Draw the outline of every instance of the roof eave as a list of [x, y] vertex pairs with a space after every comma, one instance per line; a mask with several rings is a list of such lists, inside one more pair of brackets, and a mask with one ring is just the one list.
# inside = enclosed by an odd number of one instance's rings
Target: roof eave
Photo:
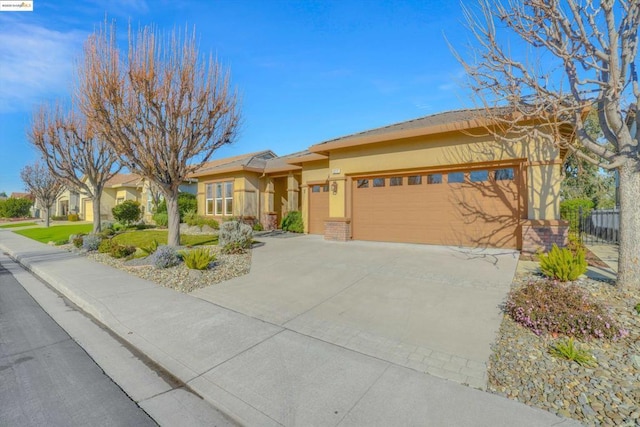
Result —
[[349, 138], [341, 139], [314, 145], [309, 148], [309, 151], [316, 154], [332, 150], [352, 147], [381, 142], [436, 134], [459, 131], [487, 126], [489, 120], [478, 118], [473, 119], [436, 125], [425, 127], [388, 132], [372, 135], [356, 136]]
[[319, 152], [315, 152], [309, 154], [289, 159], [286, 159], [286, 162], [293, 165], [308, 162], [328, 159], [328, 155]]
[[235, 166], [228, 167], [218, 168], [206, 171], [196, 172], [192, 174], [188, 175], [188, 178], [196, 178], [206, 176], [210, 176], [246, 171], [250, 172], [263, 173], [264, 169], [257, 167], [250, 167], [242, 165], [233, 165]]
[[302, 170], [302, 166], [292, 165], [286, 165], [282, 166], [272, 167], [270, 168], [268, 167], [264, 169], [264, 174], [268, 174], [293, 171], [298, 171]]

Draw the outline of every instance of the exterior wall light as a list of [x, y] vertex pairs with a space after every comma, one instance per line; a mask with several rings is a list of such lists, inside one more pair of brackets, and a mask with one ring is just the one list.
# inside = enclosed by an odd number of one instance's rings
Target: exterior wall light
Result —
[[336, 195], [338, 190], [338, 185], [336, 181], [333, 181], [331, 185], [331, 190], [333, 195]]

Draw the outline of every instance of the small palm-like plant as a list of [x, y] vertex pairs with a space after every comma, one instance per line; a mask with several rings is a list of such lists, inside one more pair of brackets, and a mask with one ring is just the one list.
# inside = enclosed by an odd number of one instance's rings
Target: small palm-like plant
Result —
[[141, 247], [139, 248], [145, 255], [146, 256], [153, 254], [157, 249], [159, 245], [157, 240], [155, 239], [147, 245], [143, 246], [139, 246]]
[[210, 253], [209, 249], [202, 248], [199, 248], [188, 251], [182, 252], [182, 256], [186, 266], [190, 269], [200, 270], [204, 270], [208, 268], [211, 262], [216, 260], [215, 254]]
[[540, 267], [542, 272], [545, 276], [565, 282], [575, 280], [587, 271], [587, 265], [584, 251], [578, 247], [575, 253], [566, 248], [560, 249], [555, 243], [551, 250], [546, 254], [540, 255]]
[[582, 366], [591, 366], [595, 364], [595, 359], [591, 353], [587, 350], [577, 346], [573, 337], [572, 337], [567, 340], [558, 341], [550, 347], [549, 351], [552, 356], [566, 359], [577, 363]]

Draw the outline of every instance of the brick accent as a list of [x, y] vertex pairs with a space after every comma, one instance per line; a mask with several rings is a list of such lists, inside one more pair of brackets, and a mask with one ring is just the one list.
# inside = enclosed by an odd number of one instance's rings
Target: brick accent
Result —
[[346, 241], [350, 240], [351, 233], [350, 232], [350, 219], [344, 218], [330, 218], [324, 221], [325, 229], [324, 236], [325, 240], [338, 241]]
[[264, 230], [269, 231], [275, 230], [278, 229], [277, 217], [277, 213], [274, 213], [270, 212], [268, 213], [264, 213], [262, 219], [262, 224], [264, 228]]
[[554, 243], [560, 247], [566, 246], [567, 242], [569, 226], [569, 222], [558, 220], [528, 220], [523, 222], [522, 229], [522, 252], [532, 254], [541, 251], [548, 251]]

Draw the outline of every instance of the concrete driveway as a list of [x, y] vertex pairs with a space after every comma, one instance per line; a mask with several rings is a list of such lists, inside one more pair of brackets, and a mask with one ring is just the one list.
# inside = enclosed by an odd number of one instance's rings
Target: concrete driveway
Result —
[[253, 250], [252, 270], [248, 275], [193, 292], [193, 296], [312, 337], [394, 363], [479, 388], [486, 386], [486, 364], [501, 318], [499, 307], [508, 292], [518, 261], [518, 251], [493, 249], [475, 250], [450, 247], [353, 241], [346, 243], [324, 241], [321, 236], [299, 236], [291, 238], [263, 237], [257, 239], [265, 244]]

